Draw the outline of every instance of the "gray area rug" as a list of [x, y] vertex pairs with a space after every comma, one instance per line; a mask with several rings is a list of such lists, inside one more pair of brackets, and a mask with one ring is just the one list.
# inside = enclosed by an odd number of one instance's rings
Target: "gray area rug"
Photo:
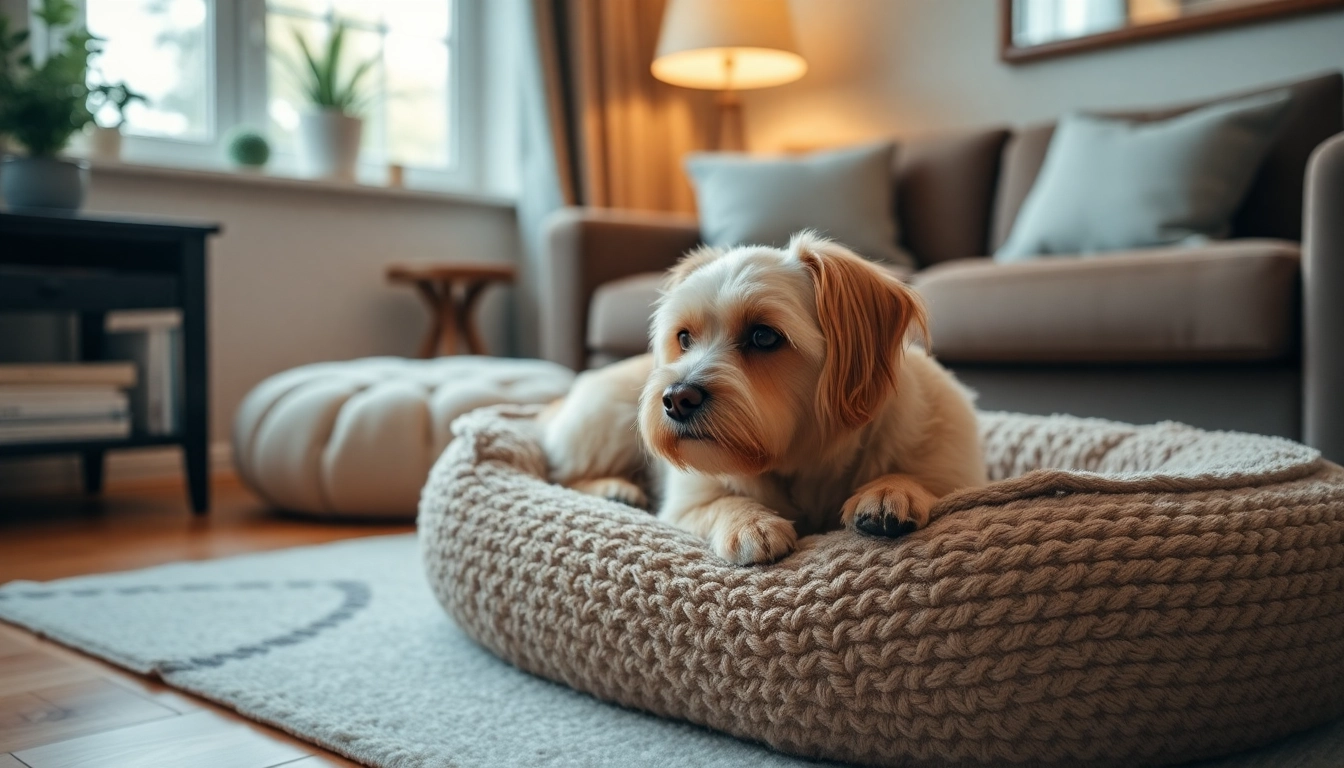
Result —
[[[790, 766], [815, 764], [688, 724], [675, 722], [616, 707], [519, 671], [478, 648], [445, 616], [425, 585], [414, 535], [368, 538], [319, 546], [43, 583], [13, 582], [0, 588], [0, 618], [137, 672], [161, 676], [168, 684], [202, 696], [366, 764], [377, 766]], [[1200, 768], [1335, 768], [1344, 754], [1344, 724], [1336, 724], [1253, 753], [1199, 764]]]

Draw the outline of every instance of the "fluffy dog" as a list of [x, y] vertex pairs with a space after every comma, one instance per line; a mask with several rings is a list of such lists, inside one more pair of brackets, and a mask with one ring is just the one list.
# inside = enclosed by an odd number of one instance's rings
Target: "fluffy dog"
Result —
[[717, 554], [737, 564], [769, 563], [791, 553], [799, 536], [847, 525], [871, 535], [898, 536], [927, 525], [935, 500], [951, 491], [987, 482], [974, 413], [969, 394], [922, 349], [906, 345], [907, 331], [927, 337], [925, 314], [918, 296], [889, 273], [832, 242], [808, 232], [795, 235], [786, 249], [751, 247], [694, 250], [670, 271], [651, 325], [651, 353], [579, 376], [571, 393], [543, 415], [543, 442], [553, 480], [582, 491], [645, 507], [648, 487], [662, 520], [706, 539]]

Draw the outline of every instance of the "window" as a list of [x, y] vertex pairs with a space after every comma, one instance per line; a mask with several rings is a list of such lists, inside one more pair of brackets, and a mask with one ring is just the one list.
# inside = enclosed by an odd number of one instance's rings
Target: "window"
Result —
[[[86, 11], [88, 31], [108, 41], [89, 77], [90, 84], [125, 81], [148, 99], [128, 106], [124, 134], [157, 137], [202, 142], [214, 140], [211, 16], [211, 6], [204, 0], [89, 0]], [[108, 105], [96, 117], [102, 125], [115, 122], [115, 110]]]
[[[466, 101], [476, 90], [464, 85], [464, 73], [472, 69], [466, 32], [474, 21], [470, 6], [480, 0], [84, 0], [85, 22], [91, 32], [105, 39], [104, 52], [89, 76], [91, 84], [122, 81], [148, 98], [127, 108], [124, 155], [129, 162], [222, 166], [228, 136], [240, 126], [264, 132], [272, 143], [272, 170], [285, 174], [296, 166], [299, 119], [308, 108], [291, 65], [301, 62], [295, 36], [301, 34], [311, 46], [324, 46], [337, 18], [349, 26], [343, 59], [348, 67], [366, 59], [375, 61], [363, 82], [369, 96], [360, 110], [365, 121], [361, 150], [361, 176], [370, 181], [382, 180], [388, 163], [405, 165], [411, 185], [433, 187], [472, 187], [477, 174], [467, 145], [473, 134]], [[116, 119], [109, 106], [98, 117], [105, 125]]]
[[347, 72], [365, 59], [376, 62], [363, 82], [372, 97], [362, 110], [365, 121], [363, 154], [377, 164], [395, 163], [422, 168], [447, 169], [453, 164], [451, 125], [452, 0], [267, 0], [267, 45], [271, 54], [267, 77], [270, 84], [267, 107], [271, 137], [279, 151], [293, 151], [301, 112], [308, 108], [297, 84], [294, 68], [302, 60], [295, 35], [303, 35], [309, 46], [324, 45], [337, 17], [349, 25], [344, 46]]

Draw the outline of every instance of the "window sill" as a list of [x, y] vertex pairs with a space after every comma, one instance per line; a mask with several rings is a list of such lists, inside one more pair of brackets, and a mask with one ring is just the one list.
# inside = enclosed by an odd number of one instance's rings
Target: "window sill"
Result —
[[116, 175], [155, 178], [159, 179], [258, 186], [307, 192], [370, 196], [387, 199], [453, 203], [486, 207], [514, 209], [516, 201], [509, 197], [483, 193], [401, 188], [367, 184], [303, 178], [260, 171], [201, 169], [86, 159], [95, 175]]

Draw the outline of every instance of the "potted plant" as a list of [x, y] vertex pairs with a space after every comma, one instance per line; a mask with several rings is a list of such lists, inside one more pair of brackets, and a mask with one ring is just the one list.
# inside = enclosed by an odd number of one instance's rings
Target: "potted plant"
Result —
[[62, 38], [58, 30], [69, 27], [77, 16], [76, 6], [69, 0], [43, 0], [33, 14], [45, 25], [48, 54], [40, 64], [33, 59], [27, 31], [13, 29], [8, 16], [0, 16], [0, 134], [5, 134], [25, 154], [5, 159], [0, 174], [0, 189], [12, 209], [78, 209], [83, 202], [87, 173], [87, 165], [58, 157], [72, 136], [93, 120], [87, 104], [89, 93], [86, 80], [89, 59], [100, 51], [99, 41], [82, 28], [69, 28]]
[[354, 182], [363, 123], [358, 110], [366, 100], [360, 84], [378, 60], [372, 58], [359, 63], [349, 70], [349, 75], [342, 80], [342, 58], [347, 26], [343, 20], [337, 20], [334, 24], [325, 49], [317, 55], [297, 29], [293, 34], [303, 58], [302, 66], [289, 63], [313, 109], [300, 116], [300, 168], [306, 176]]
[[[94, 116], [94, 122], [90, 124], [90, 143], [91, 155], [97, 159], [114, 161], [119, 160], [121, 155], [122, 137], [121, 129], [126, 120], [125, 112], [130, 103], [147, 101], [143, 95], [134, 91], [124, 83], [104, 83], [90, 89], [90, 111]], [[102, 125], [97, 122], [99, 115], [109, 113], [115, 114], [115, 122], [110, 125]]]
[[243, 128], [236, 131], [231, 138], [228, 145], [228, 153], [229, 157], [237, 167], [243, 170], [253, 172], [260, 172], [268, 161], [270, 157], [271, 151], [269, 143], [263, 135], [255, 131]]

